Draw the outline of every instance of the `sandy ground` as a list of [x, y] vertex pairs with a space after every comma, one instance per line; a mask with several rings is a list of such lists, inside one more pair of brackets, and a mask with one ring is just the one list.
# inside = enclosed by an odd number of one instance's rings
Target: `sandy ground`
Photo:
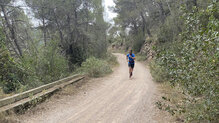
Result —
[[24, 114], [17, 117], [18, 120], [23, 123], [166, 123], [173, 122], [172, 118], [166, 113], [159, 110], [155, 105], [156, 100], [160, 98], [156, 83], [153, 82], [148, 68], [144, 64], [137, 62], [135, 68], [134, 73], [134, 77], [131, 79], [128, 78], [128, 68], [126, 60], [125, 55], [119, 54], [114, 54], [118, 57], [119, 65], [111, 75], [102, 78], [92, 79], [87, 80], [87, 82], [82, 82], [57, 93], [48, 100], [41, 104], [31, 109]]

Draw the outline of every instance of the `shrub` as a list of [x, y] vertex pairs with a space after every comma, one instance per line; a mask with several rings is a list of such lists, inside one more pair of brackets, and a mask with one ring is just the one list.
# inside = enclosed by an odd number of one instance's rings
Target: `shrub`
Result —
[[58, 48], [56, 48], [57, 46], [56, 42], [50, 42], [47, 47], [39, 48], [37, 53], [30, 54], [24, 53], [23, 57], [15, 62], [14, 60], [9, 54], [6, 48], [4, 48], [1, 44], [0, 51], [0, 81], [0, 85], [5, 93], [20, 92], [22, 92], [54, 81], [60, 79], [69, 75], [69, 69], [67, 60], [60, 53]]
[[168, 81], [168, 73], [166, 72], [164, 67], [160, 65], [155, 63], [155, 61], [151, 61], [150, 64], [150, 70], [151, 74], [156, 82], [164, 82]]
[[[171, 45], [176, 48], [166, 49], [162, 49], [157, 52], [156, 60], [154, 61], [158, 64], [155, 72], [161, 66], [167, 74], [166, 77], [173, 85], [179, 84], [184, 90], [184, 94], [191, 95], [193, 99], [187, 98], [184, 102], [185, 115], [188, 122], [196, 121], [201, 122], [218, 122], [218, 116], [219, 92], [218, 94], [219, 86], [218, 74], [219, 70], [219, 54], [218, 50], [219, 46], [219, 32], [218, 34], [219, 26], [219, 20], [213, 15], [219, 10], [215, 9], [219, 2], [214, 2], [205, 10], [197, 10], [195, 7], [192, 13], [185, 12], [184, 16], [185, 22], [186, 27], [182, 34], [182, 41], [177, 43], [181, 43], [183, 45]], [[205, 18], [204, 23], [202, 18]]]
[[178, 33], [179, 34], [181, 30], [181, 26], [184, 24], [181, 24], [181, 22], [175, 18], [171, 17], [168, 17], [165, 22], [160, 28], [157, 35], [157, 43], [164, 43], [171, 42], [175, 41], [178, 37]]
[[137, 54], [136, 56], [136, 60], [139, 61], [146, 61], [147, 59], [147, 54]]
[[69, 70], [68, 62], [64, 56], [60, 54], [60, 49], [56, 47], [58, 47], [58, 43], [55, 41], [50, 41], [46, 47], [42, 47], [38, 49], [38, 53], [36, 54], [26, 54], [22, 60], [22, 66], [29, 74], [29, 78], [28, 76], [27, 81], [31, 81], [31, 83], [28, 83], [29, 88], [33, 88], [43, 84], [46, 84], [57, 80], [67, 76], [70, 73]]
[[136, 52], [140, 52], [141, 49], [145, 42], [145, 37], [143, 33], [139, 33], [138, 35], [133, 36], [134, 42], [133, 41], [133, 46], [132, 46], [134, 51]]
[[160, 29], [160, 30], [157, 36], [158, 37], [158, 41], [161, 43], [164, 43], [169, 41], [173, 41], [173, 35], [174, 37], [173, 32], [173, 31], [171, 27], [167, 25], [163, 25]]
[[0, 44], [1, 45], [0, 48], [0, 80], [0, 87], [1, 85], [4, 92], [5, 93], [10, 93], [15, 91], [19, 89], [21, 85], [22, 85], [26, 84], [24, 82], [26, 74], [19, 66], [9, 54], [7, 49], [2, 45]]
[[117, 57], [115, 56], [111, 53], [107, 53], [106, 56], [107, 57], [103, 59], [106, 59], [107, 63], [112, 66], [114, 66], [118, 64]]
[[98, 59], [94, 57], [92, 57], [88, 58], [85, 62], [82, 63], [81, 70], [89, 75], [89, 76], [94, 77], [100, 77], [106, 74], [108, 74], [112, 72], [111, 68], [110, 67], [106, 61]]

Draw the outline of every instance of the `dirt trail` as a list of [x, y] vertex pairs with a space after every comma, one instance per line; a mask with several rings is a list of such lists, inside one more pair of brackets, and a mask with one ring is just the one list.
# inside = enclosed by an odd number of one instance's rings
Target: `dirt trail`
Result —
[[115, 54], [118, 58], [120, 66], [114, 71], [114, 73], [106, 77], [97, 79], [90, 80], [87, 84], [83, 85], [80, 90], [78, 90], [77, 94], [71, 95], [63, 95], [52, 99], [32, 109], [25, 114], [19, 117], [20, 121], [28, 123], [161, 123], [170, 122], [170, 118], [164, 113], [160, 113], [160, 111], [155, 107], [154, 102], [157, 94], [156, 85], [153, 81], [148, 68], [144, 65], [138, 62], [136, 62], [134, 73], [134, 77], [131, 79], [128, 78], [128, 69], [125, 57], [125, 55], [119, 54]]

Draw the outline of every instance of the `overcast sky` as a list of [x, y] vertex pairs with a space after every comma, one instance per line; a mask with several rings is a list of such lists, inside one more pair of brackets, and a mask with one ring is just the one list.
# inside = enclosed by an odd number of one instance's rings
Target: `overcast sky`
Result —
[[103, 0], [103, 5], [105, 10], [104, 15], [104, 17], [105, 21], [109, 22], [113, 24], [114, 22], [113, 23], [113, 18], [117, 16], [117, 14], [112, 12], [109, 7], [114, 7], [115, 6], [115, 2], [114, 4], [113, 0]]
[[40, 20], [39, 20], [34, 17], [34, 13], [32, 12], [31, 8], [27, 6], [27, 4], [23, 1], [25, 0], [14, 0], [14, 3], [12, 3], [16, 6], [23, 6], [21, 8], [23, 9], [25, 14], [29, 16], [28, 17], [31, 21], [31, 22], [35, 27], [40, 25], [41, 21], [40, 23]]

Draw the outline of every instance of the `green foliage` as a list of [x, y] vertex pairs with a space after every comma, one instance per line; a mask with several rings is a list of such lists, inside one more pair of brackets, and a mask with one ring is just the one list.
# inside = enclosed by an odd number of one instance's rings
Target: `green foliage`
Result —
[[155, 61], [153, 61], [150, 63], [150, 67], [151, 73], [152, 75], [154, 80], [157, 82], [165, 82], [169, 80], [167, 79], [168, 77], [168, 73], [166, 72], [164, 67], [160, 65], [155, 63]]
[[[43, 38], [45, 43], [55, 40], [59, 40], [59, 46], [69, 62], [69, 66], [72, 71], [75, 69], [75, 66], [79, 66], [87, 57], [91, 56], [100, 57], [106, 53], [107, 46], [106, 37], [107, 23], [104, 21], [103, 16], [102, 0], [91, 0], [87, 1], [81, 0], [65, 0], [65, 2], [62, 0], [25, 0], [28, 6], [33, 9], [34, 14], [37, 19], [42, 20], [42, 26], [39, 28], [42, 32], [41, 38]], [[52, 35], [51, 39], [47, 38]]]
[[10, 93], [19, 89], [19, 87], [25, 84], [23, 80], [25, 79], [26, 74], [19, 66], [10, 55], [8, 50], [6, 48], [4, 44], [5, 37], [0, 28], [0, 85], [5, 93]]
[[[185, 0], [181, 1], [173, 0], [134, 0], [130, 1], [124, 0], [115, 0], [116, 5], [114, 11], [119, 14], [115, 20], [116, 27], [120, 29], [119, 32], [121, 34], [125, 32], [127, 34], [116, 36], [123, 40], [128, 50], [131, 46], [138, 53], [142, 46], [146, 38], [145, 44], [147, 41], [146, 34], [154, 39], [150, 45], [155, 45], [156, 58], [152, 62], [150, 66], [152, 74], [155, 80], [160, 82], [169, 81], [174, 85], [182, 87], [184, 92], [188, 97], [192, 96], [193, 99], [182, 99], [183, 105], [185, 106], [177, 109], [179, 112], [183, 110], [184, 114], [189, 122], [193, 121], [198, 122], [202, 121], [207, 122], [212, 122], [217, 120], [218, 114], [218, 103], [219, 98], [218, 95], [219, 82], [218, 80], [219, 66], [218, 62], [219, 58], [219, 29], [218, 25], [219, 13], [219, 4], [218, 0]], [[168, 105], [166, 105], [166, 110], [172, 114], [173, 114], [177, 111]], [[113, 28], [112, 31], [118, 33]]]
[[177, 37], [174, 35], [174, 31], [175, 31], [172, 27], [174, 26], [170, 26], [165, 24], [163, 25], [162, 25], [159, 32], [157, 36], [158, 39], [157, 39], [159, 43], [163, 43], [170, 42], [174, 41], [174, 37]]
[[24, 81], [26, 73], [23, 71], [9, 54], [6, 48], [2, 45], [1, 44], [0, 55], [0, 85], [5, 93], [10, 93], [19, 89], [20, 86], [21, 88], [21, 85], [25, 84]]
[[139, 61], [146, 61], [147, 59], [147, 55], [145, 54], [137, 54], [136, 56], [136, 60]]
[[107, 52], [106, 56], [102, 59], [105, 59], [107, 63], [111, 66], [114, 66], [118, 64], [117, 57], [111, 53]]
[[165, 22], [161, 25], [160, 26], [158, 29], [156, 35], [157, 33], [157, 43], [165, 43], [177, 41], [179, 37], [177, 36], [181, 33], [183, 26], [184, 28], [184, 24], [183, 22], [179, 17], [182, 15], [180, 11], [178, 11], [174, 10], [176, 11], [171, 11], [171, 15], [166, 18]]
[[26, 90], [37, 87], [41, 85], [46, 84], [59, 79], [67, 76], [69, 73], [68, 61], [60, 53], [60, 49], [56, 47], [58, 44], [54, 42], [50, 42], [47, 47], [43, 47], [39, 49], [37, 54], [24, 54], [24, 55], [21, 60], [22, 62], [18, 61], [14, 62], [16, 61], [9, 55], [9, 53], [6, 48], [2, 45], [1, 44], [0, 55], [0, 67], [1, 65], [0, 74], [0, 85], [5, 93], [20, 92], [26, 91]]
[[30, 76], [27, 81], [31, 81], [32, 82], [27, 85], [31, 88], [36, 87], [43, 84], [46, 84], [59, 79], [67, 76], [68, 75], [70, 70], [69, 69], [68, 62], [66, 59], [61, 53], [59, 48], [57, 48], [58, 43], [55, 41], [49, 43], [48, 44], [45, 48], [44, 46], [39, 48], [37, 54], [31, 54], [33, 55], [27, 54], [26, 54], [22, 60], [22, 64], [24, 68], [30, 75]]
[[92, 58], [88, 58], [85, 62], [83, 62], [81, 67], [82, 71], [83, 71], [89, 75], [89, 76], [94, 77], [100, 77], [106, 74], [108, 74], [112, 72], [112, 71], [110, 67], [106, 61], [98, 59], [94, 57], [90, 57]]
[[192, 12], [184, 10], [185, 14], [183, 16], [185, 23], [186, 27], [181, 36], [182, 42], [177, 43], [183, 45], [170, 45], [175, 47], [162, 49], [157, 50], [157, 56], [155, 61], [158, 66], [154, 71], [159, 73], [160, 67], [161, 66], [167, 75], [161, 77], [168, 79], [173, 85], [178, 84], [182, 86], [185, 92], [193, 96], [194, 99], [188, 99], [184, 104], [186, 110], [185, 115], [188, 122], [195, 121], [205, 121], [212, 122], [218, 120], [218, 116], [219, 92], [218, 94], [219, 86], [219, 82], [218, 77], [219, 69], [219, 37], [219, 20], [215, 17], [215, 13], [218, 12], [217, 8], [218, 2], [214, 2], [205, 10], [194, 8]]
[[[23, 10], [15, 6], [11, 0], [0, 1], [2, 3], [0, 11], [1, 14], [0, 19], [0, 63], [1, 67], [0, 74], [0, 87], [7, 93], [20, 92], [43, 85], [67, 76], [70, 72], [74, 72], [76, 68], [80, 66], [85, 59], [92, 56], [99, 58], [103, 57], [107, 53], [106, 31], [108, 26], [103, 17], [103, 13], [102, 0], [91, 0], [87, 1], [81, 0], [67, 0], [63, 2], [63, 0], [23, 0], [31, 9], [34, 14], [35, 18], [37, 18], [40, 24], [38, 25], [32, 25], [30, 20]], [[109, 60], [114, 60], [111, 56]]]
[[145, 42], [145, 37], [143, 33], [139, 33], [139, 34], [134, 36], [134, 39], [133, 46], [132, 46], [134, 51], [136, 52], [140, 52], [140, 51], [142, 47]]

